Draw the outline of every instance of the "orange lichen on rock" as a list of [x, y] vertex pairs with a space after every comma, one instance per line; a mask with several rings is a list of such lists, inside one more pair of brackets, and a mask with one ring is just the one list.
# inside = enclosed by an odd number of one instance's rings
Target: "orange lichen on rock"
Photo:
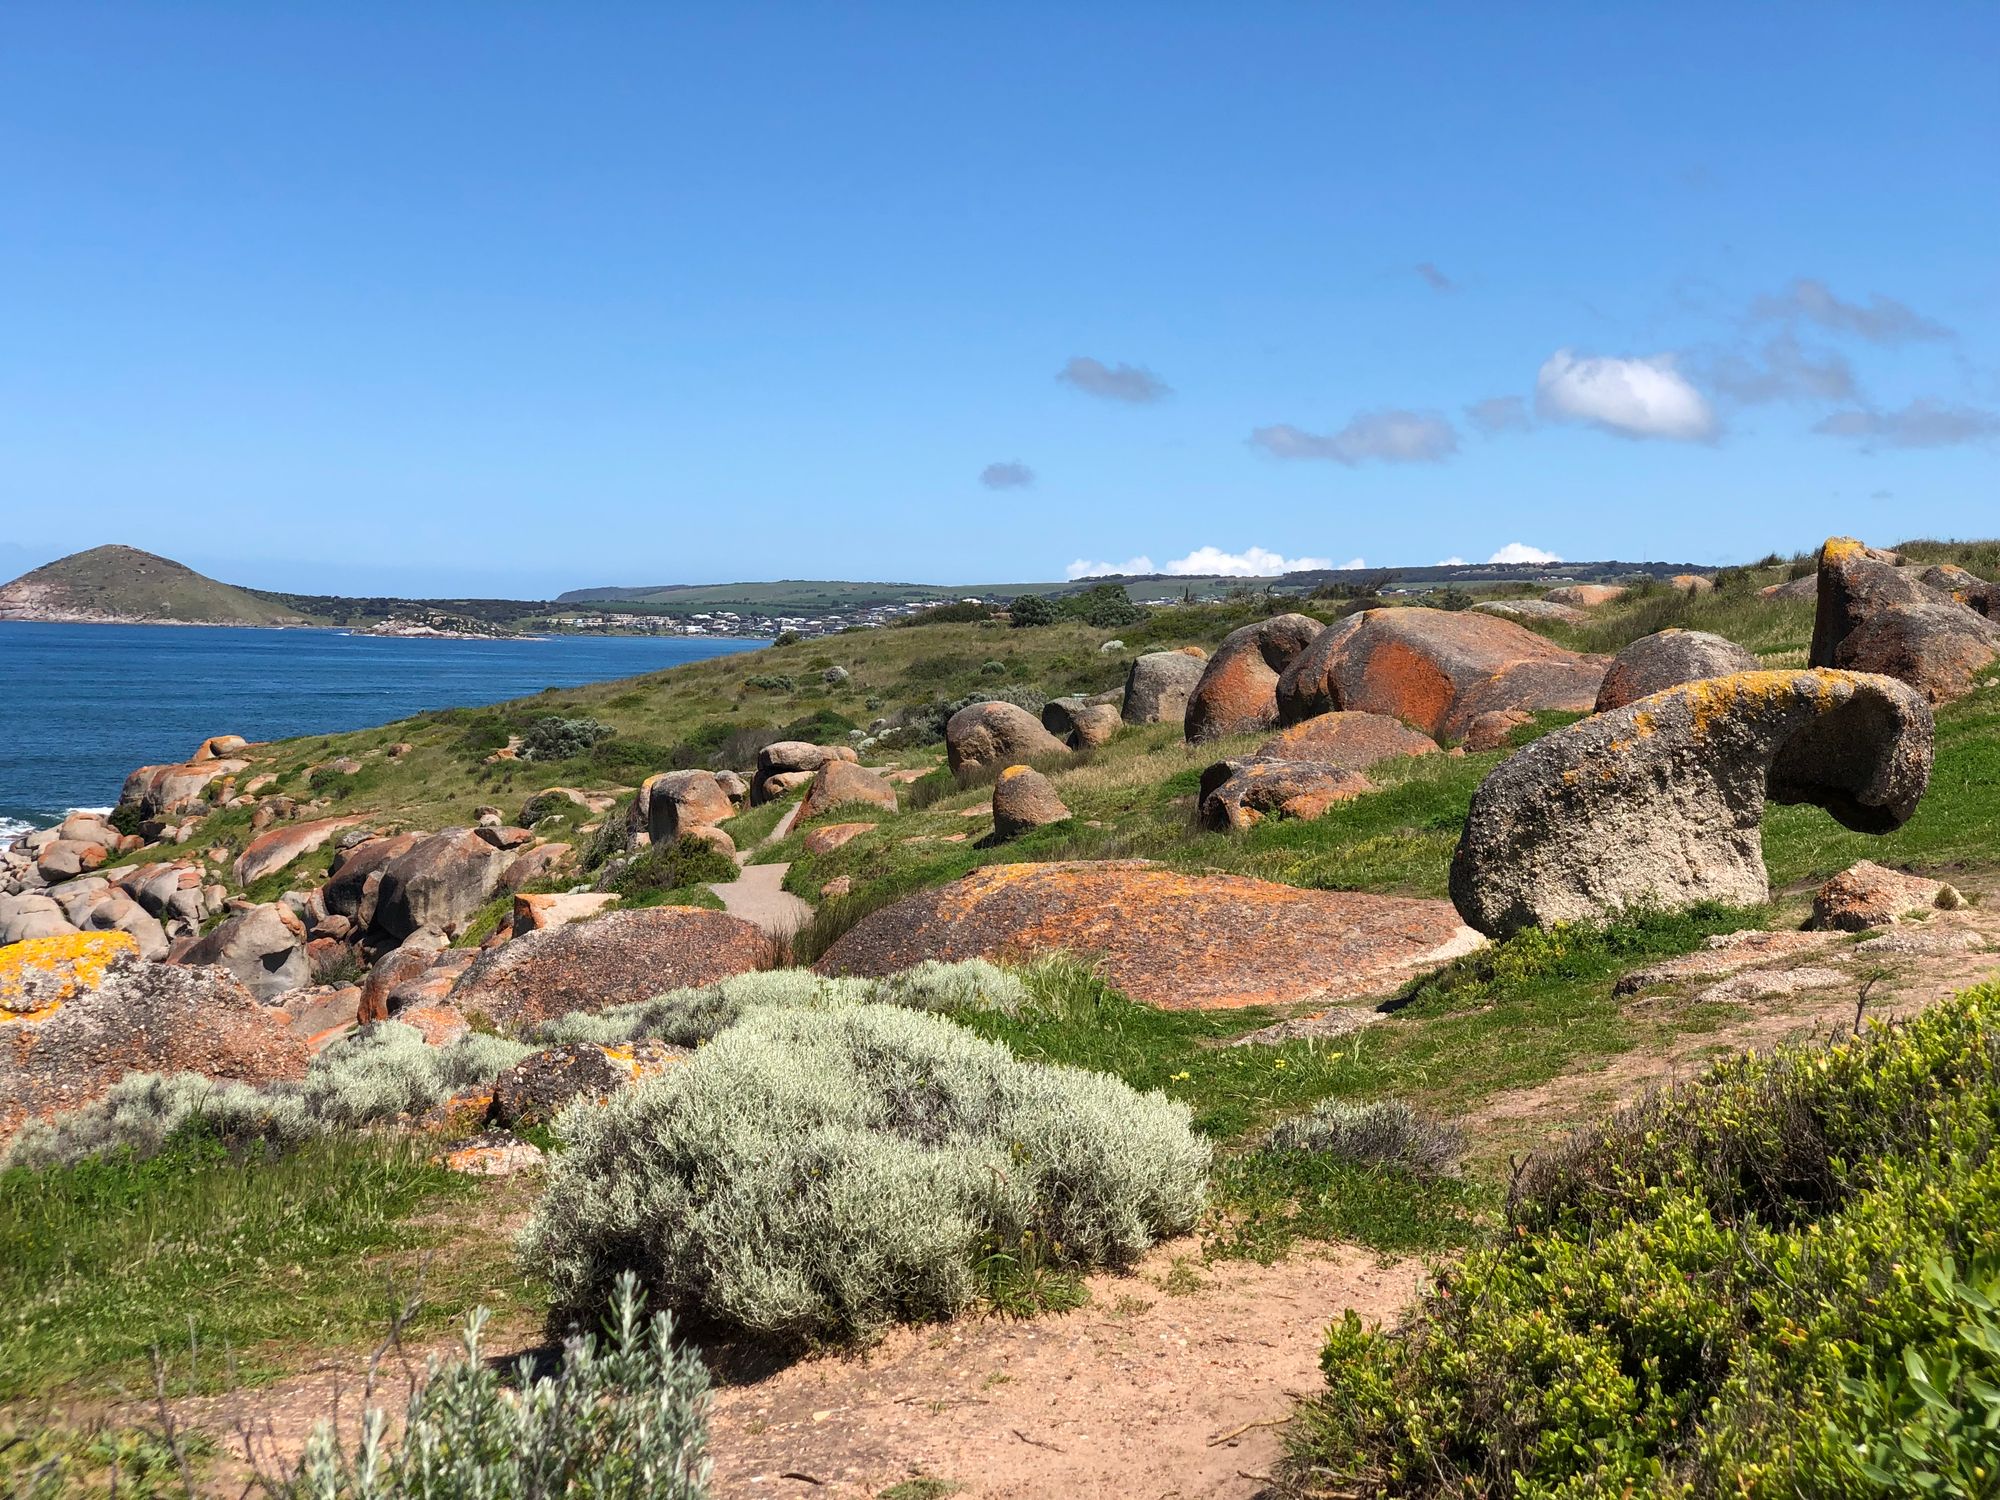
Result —
[[64, 1001], [95, 990], [114, 968], [139, 961], [140, 949], [136, 938], [120, 930], [39, 937], [0, 947], [0, 1021], [35, 1022], [55, 1013]]

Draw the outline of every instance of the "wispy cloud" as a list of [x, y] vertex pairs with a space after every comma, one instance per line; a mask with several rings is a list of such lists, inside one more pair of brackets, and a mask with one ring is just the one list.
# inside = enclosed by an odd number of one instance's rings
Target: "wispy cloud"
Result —
[[1150, 370], [1129, 364], [1109, 366], [1092, 357], [1076, 356], [1069, 359], [1056, 378], [1085, 393], [1104, 398], [1139, 404], [1156, 402], [1171, 394], [1171, 388]]
[[1566, 347], [1549, 356], [1537, 376], [1536, 411], [1547, 419], [1587, 423], [1623, 437], [1703, 442], [1714, 436], [1718, 428], [1711, 404], [1678, 370], [1676, 357], [1670, 354], [1630, 358], [1578, 356]]
[[1490, 564], [1538, 564], [1557, 563], [1563, 560], [1558, 554], [1518, 542], [1510, 542], [1499, 549], [1486, 560]]
[[1711, 361], [1704, 379], [1718, 394], [1748, 405], [1782, 401], [1837, 401], [1853, 399], [1857, 388], [1852, 368], [1844, 356], [1833, 350], [1811, 350], [1802, 345], [1789, 329], [1767, 340], [1760, 351], [1728, 353]]
[[1026, 464], [1016, 461], [1001, 461], [988, 464], [979, 474], [979, 482], [991, 490], [1030, 487], [1035, 481], [1034, 471]]
[[1896, 299], [1873, 293], [1865, 304], [1841, 299], [1822, 280], [1800, 277], [1783, 292], [1758, 298], [1750, 310], [1753, 320], [1805, 320], [1831, 331], [1854, 335], [1869, 342], [1885, 345], [1950, 338], [1953, 331]]
[[1331, 434], [1315, 434], [1286, 423], [1254, 429], [1250, 441], [1278, 458], [1326, 460], [1352, 466], [1371, 460], [1389, 463], [1440, 462], [1457, 450], [1457, 434], [1449, 421], [1437, 412], [1388, 409], [1357, 414], [1342, 430]]
[[1474, 428], [1489, 436], [1511, 431], [1527, 430], [1534, 425], [1524, 399], [1518, 396], [1500, 396], [1485, 399], [1472, 403], [1465, 408], [1466, 419]]
[[1455, 282], [1433, 263], [1424, 261], [1414, 268], [1417, 275], [1434, 291], [1441, 293], [1447, 293], [1455, 290]]
[[1466, 566], [1466, 559], [1460, 556], [1453, 555], [1440, 560], [1435, 566]]
[[1900, 409], [1886, 410], [1858, 408], [1832, 413], [1814, 427], [1815, 433], [1858, 440], [1868, 447], [1919, 448], [1948, 447], [2000, 438], [2000, 413], [1977, 407], [1950, 404], [1928, 397], [1916, 399]]

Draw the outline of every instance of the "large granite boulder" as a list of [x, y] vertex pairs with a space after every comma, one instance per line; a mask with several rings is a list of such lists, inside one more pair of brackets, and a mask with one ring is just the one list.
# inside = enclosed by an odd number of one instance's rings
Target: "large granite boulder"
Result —
[[1276, 692], [1283, 721], [1291, 724], [1334, 710], [1356, 710], [1389, 715], [1437, 739], [1459, 739], [1476, 716], [1497, 709], [1591, 711], [1605, 671], [1603, 660], [1578, 655], [1513, 622], [1477, 612], [1410, 608], [1377, 608], [1353, 615], [1328, 628], [1286, 670]]
[[1238, 876], [1185, 874], [1147, 861], [1084, 861], [985, 866], [948, 885], [923, 891], [869, 915], [838, 940], [817, 965], [821, 973], [882, 977], [925, 960], [1026, 959], [1058, 949], [1094, 959], [1107, 982], [1141, 1003], [1176, 1010], [1330, 1002], [1387, 992], [1421, 970], [1480, 945], [1445, 902], [1357, 893], [1306, 890]]
[[680, 988], [703, 985], [762, 967], [769, 960], [770, 940], [753, 925], [722, 912], [698, 908], [664, 906], [620, 911], [520, 935], [480, 955], [452, 990], [451, 1002], [468, 1017], [482, 1016], [502, 1028], [521, 1029], [578, 1011], [592, 1012]]
[[805, 795], [798, 807], [793, 826], [797, 827], [826, 815], [836, 808], [859, 804], [878, 807], [892, 813], [897, 810], [898, 801], [894, 786], [877, 773], [845, 760], [829, 760], [816, 771]]
[[680, 836], [715, 827], [735, 815], [736, 807], [713, 773], [704, 769], [671, 771], [648, 778], [643, 788], [651, 843], [658, 846], [671, 846]]
[[374, 889], [379, 890], [380, 871], [390, 862], [412, 849], [428, 835], [412, 832], [370, 839], [348, 848], [334, 867], [329, 879], [321, 888], [321, 899], [327, 910], [356, 920], [364, 930], [370, 923], [363, 916], [364, 903], [369, 905], [369, 916], [372, 917], [372, 903], [366, 902], [370, 892], [370, 876], [376, 877]]
[[793, 787], [802, 784], [823, 765], [832, 760], [858, 761], [858, 754], [851, 747], [819, 745], [803, 741], [778, 741], [764, 747], [758, 752], [755, 772], [749, 790], [749, 802], [754, 806], [768, 802]]
[[1094, 748], [1110, 741], [1124, 723], [1115, 701], [1119, 695], [1115, 693], [1094, 698], [1072, 697], [1052, 699], [1044, 706], [1040, 718], [1044, 728], [1075, 751]]
[[226, 970], [256, 998], [267, 1001], [308, 984], [310, 977], [306, 930], [300, 920], [284, 907], [276, 904], [250, 907], [228, 917], [178, 955], [177, 962], [189, 966], [217, 966]]
[[1593, 608], [1622, 599], [1628, 591], [1626, 587], [1617, 585], [1576, 584], [1550, 589], [1543, 597], [1546, 601], [1575, 608]]
[[1690, 683], [1566, 727], [1518, 751], [1491, 773], [1476, 794], [1453, 862], [1449, 889], [1469, 924], [1494, 937], [1566, 920], [1594, 920], [1637, 909], [1680, 909], [1705, 901], [1755, 906], [1770, 894], [1760, 844], [1765, 801], [1819, 804], [1849, 829], [1880, 834], [1899, 826], [1913, 813], [1930, 775], [1933, 741], [1932, 715], [1921, 694], [1891, 678], [1826, 670], [1754, 671]]
[[1387, 715], [1355, 711], [1333, 711], [1295, 723], [1256, 747], [1256, 757], [1312, 762], [1346, 771], [1361, 771], [1391, 758], [1438, 753], [1437, 742]]
[[1574, 626], [1587, 624], [1591, 617], [1581, 608], [1554, 600], [1523, 598], [1485, 601], [1471, 605], [1473, 611], [1528, 623], [1540, 621]]
[[232, 872], [237, 886], [247, 886], [322, 847], [338, 833], [361, 822], [358, 817], [335, 817], [308, 821], [271, 829], [251, 839], [234, 863]]
[[967, 706], [952, 716], [944, 728], [948, 763], [953, 773], [989, 765], [1004, 765], [1066, 756], [1070, 748], [1046, 730], [1036, 716], [1018, 706], [1001, 700]]
[[475, 830], [453, 829], [426, 836], [382, 865], [379, 892], [372, 928], [395, 942], [424, 927], [433, 927], [454, 936], [497, 891], [501, 877], [514, 856], [483, 839]]
[[1224, 760], [1207, 768], [1200, 779], [1197, 806], [1201, 826], [1213, 830], [1242, 831], [1272, 817], [1302, 820], [1316, 819], [1336, 804], [1377, 789], [1372, 782], [1358, 772], [1319, 762], [1258, 755]]
[[107, 899], [94, 905], [83, 922], [78, 924], [81, 929], [93, 932], [115, 932], [130, 936], [138, 945], [141, 957], [148, 960], [161, 959], [167, 955], [170, 944], [163, 924], [138, 903], [115, 889]]
[[1136, 658], [1128, 669], [1121, 710], [1122, 721], [1134, 725], [1161, 722], [1184, 725], [1188, 703], [1206, 668], [1207, 652], [1192, 646], [1169, 651], [1148, 652]]
[[1191, 743], [1274, 728], [1279, 722], [1279, 679], [1323, 632], [1321, 623], [1303, 615], [1288, 612], [1241, 627], [1227, 635], [1205, 667], [1188, 700], [1184, 721], [1185, 738]]
[[1595, 712], [1605, 712], [1683, 683], [1758, 669], [1758, 658], [1747, 649], [1723, 637], [1708, 632], [1671, 628], [1637, 639], [1617, 653], [1606, 672], [1595, 703]]
[[1972, 609], [1924, 585], [1918, 577], [1883, 562], [1853, 538], [1830, 538], [1820, 550], [1816, 614], [1809, 656], [1810, 665], [1891, 676], [1920, 690], [1933, 705], [1971, 693], [1978, 673], [2000, 659], [2000, 628]]
[[[192, 1072], [254, 1084], [301, 1077], [309, 1060], [305, 1041], [293, 1033], [287, 1012], [264, 1006], [223, 969], [138, 962], [135, 947], [128, 962], [103, 966], [56, 999], [19, 1012], [0, 1007], [0, 1143], [12, 1137], [27, 1120], [47, 1118], [92, 1102], [129, 1072]], [[121, 934], [94, 934], [84, 942], [128, 942]]]
[[62, 906], [45, 892], [28, 891], [15, 895], [0, 894], [0, 946], [74, 933], [78, 930], [68, 918]]
[[1929, 568], [1920, 575], [1920, 581], [1928, 587], [1977, 612], [1991, 621], [2000, 621], [2000, 584], [1985, 581], [1961, 567], [1951, 564], [1941, 564]]
[[190, 763], [139, 767], [129, 774], [121, 790], [120, 805], [135, 809], [141, 818], [164, 818], [203, 806], [205, 794], [213, 784], [246, 768], [248, 761], [229, 758], [211, 758]]
[[1069, 819], [1071, 812], [1046, 776], [1026, 765], [1014, 765], [1003, 770], [994, 785], [991, 806], [996, 836], [1005, 840], [1040, 827]]

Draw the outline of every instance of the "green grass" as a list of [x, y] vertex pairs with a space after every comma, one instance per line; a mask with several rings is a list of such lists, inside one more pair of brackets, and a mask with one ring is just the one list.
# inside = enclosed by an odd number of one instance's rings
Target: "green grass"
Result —
[[140, 1500], [187, 1496], [189, 1479], [200, 1490], [218, 1446], [206, 1432], [180, 1432], [170, 1444], [158, 1430], [98, 1422], [84, 1426], [27, 1424], [0, 1416], [0, 1492], [20, 1500], [56, 1500], [60, 1497], [101, 1495]]
[[443, 1328], [478, 1300], [502, 1308], [517, 1292], [505, 1245], [483, 1228], [472, 1246], [456, 1242], [444, 1221], [481, 1187], [422, 1159], [420, 1144], [361, 1137], [330, 1137], [276, 1158], [233, 1159], [212, 1139], [193, 1133], [149, 1161], [103, 1160], [51, 1171], [0, 1173], [0, 1401], [63, 1392], [148, 1392], [155, 1348], [168, 1361], [173, 1391], [214, 1390], [276, 1374], [293, 1351], [369, 1343], [382, 1335], [399, 1301], [416, 1290], [420, 1260], [430, 1258], [418, 1328]]

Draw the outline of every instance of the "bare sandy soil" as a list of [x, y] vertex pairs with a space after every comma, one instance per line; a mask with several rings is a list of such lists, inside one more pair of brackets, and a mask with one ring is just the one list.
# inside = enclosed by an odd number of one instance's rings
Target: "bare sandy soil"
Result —
[[949, 1481], [976, 1497], [1249, 1497], [1267, 1485], [1291, 1398], [1316, 1388], [1322, 1330], [1347, 1307], [1386, 1322], [1414, 1295], [1424, 1273], [1416, 1261], [1388, 1263], [1360, 1250], [1334, 1250], [1325, 1258], [1301, 1256], [1269, 1268], [1234, 1262], [1202, 1268], [1200, 1289], [1173, 1295], [1164, 1290], [1176, 1258], [1194, 1249], [1184, 1242], [1156, 1250], [1134, 1275], [1093, 1277], [1091, 1304], [1070, 1314], [1026, 1322], [985, 1319], [944, 1327], [899, 1330], [863, 1356], [812, 1359], [719, 1393], [712, 1438], [718, 1496], [871, 1496], [914, 1476]]

